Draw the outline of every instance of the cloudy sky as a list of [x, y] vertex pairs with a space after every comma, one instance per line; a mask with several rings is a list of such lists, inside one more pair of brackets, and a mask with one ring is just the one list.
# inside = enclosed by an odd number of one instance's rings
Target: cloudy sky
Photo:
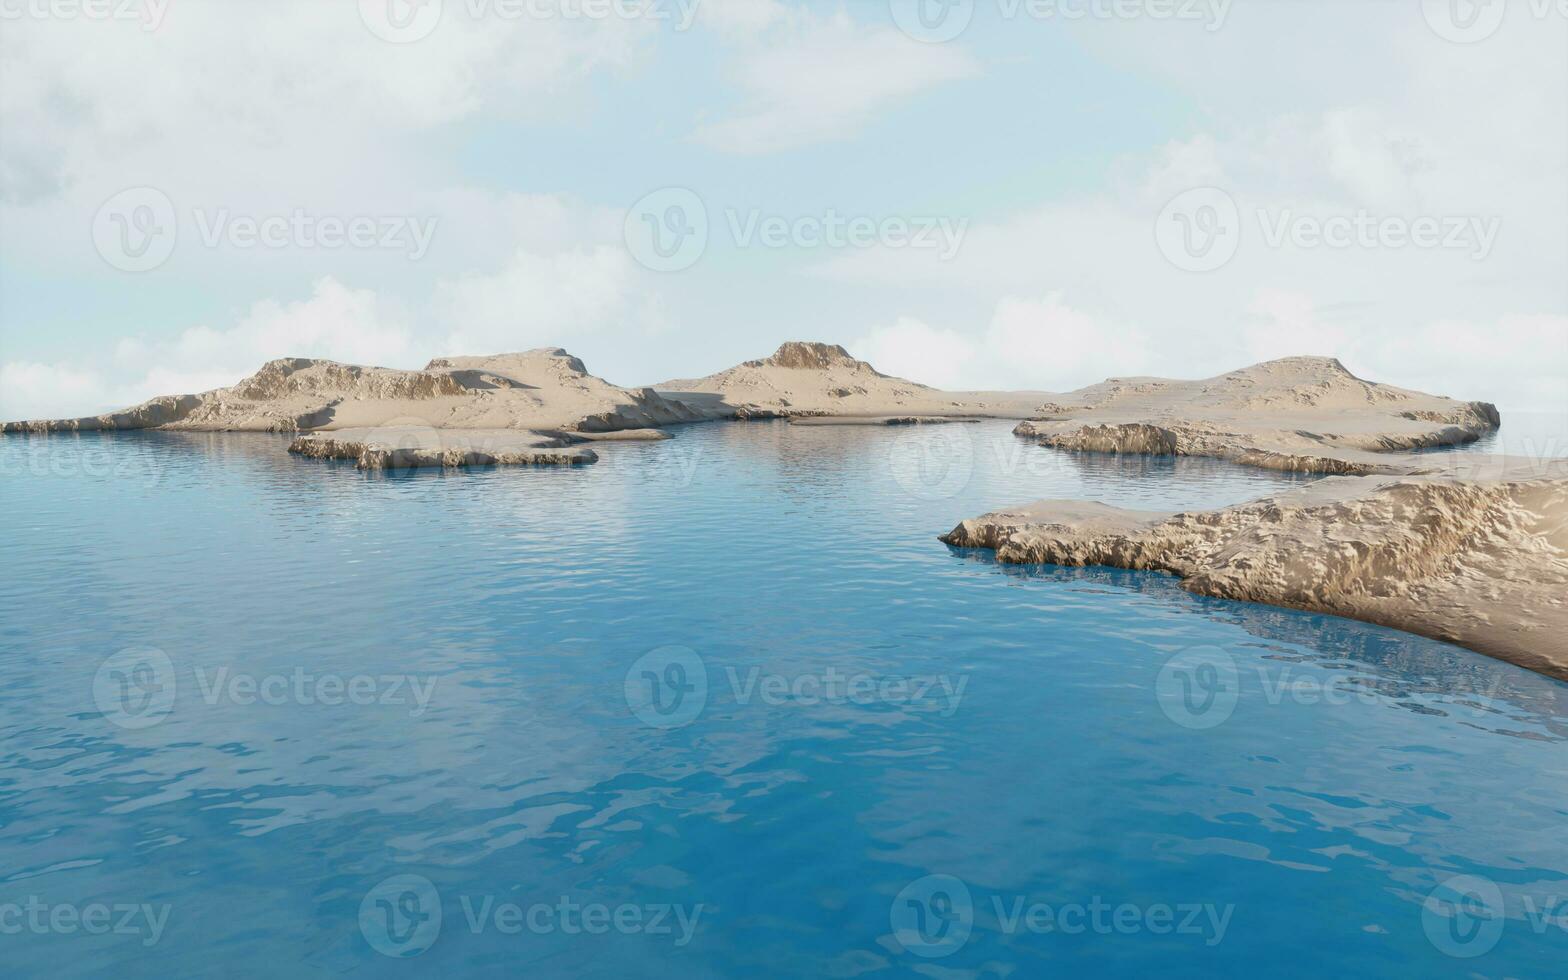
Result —
[[294, 354], [417, 368], [432, 355], [564, 346], [609, 380], [628, 385], [711, 372], [798, 338], [839, 342], [885, 371], [944, 386], [1068, 389], [1120, 373], [1199, 377], [1288, 353], [1335, 354], [1361, 376], [1518, 409], [1568, 409], [1568, 17], [1550, 0], [906, 0], [827, 3], [731, 0], [2, 0], [0, 32], [0, 418], [80, 414], [234, 382], [270, 358]]

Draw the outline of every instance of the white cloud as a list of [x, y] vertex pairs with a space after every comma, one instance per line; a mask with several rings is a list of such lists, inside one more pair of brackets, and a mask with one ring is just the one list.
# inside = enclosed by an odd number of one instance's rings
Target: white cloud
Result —
[[564, 343], [587, 332], [647, 322], [652, 315], [635, 267], [623, 248], [603, 245], [592, 248], [551, 254], [517, 251], [503, 268], [492, 274], [472, 275], [439, 284], [435, 301], [436, 317], [451, 329], [444, 346], [448, 351], [510, 351]]
[[63, 417], [79, 414], [83, 406], [97, 404], [104, 392], [104, 382], [100, 375], [77, 364], [51, 364], [23, 361], [0, 362], [0, 417], [7, 421], [25, 419]]
[[592, 21], [555, 18], [525, 20], [467, 15], [468, 4], [451, 4], [438, 29], [417, 43], [390, 44], [373, 36], [360, 19], [356, 4], [295, 0], [240, 4], [178, 3], [153, 31], [133, 22], [59, 18], [8, 18], [0, 42], [7, 82], [0, 90], [0, 128], [7, 132], [0, 198], [24, 202], [51, 194], [77, 181], [121, 180], [128, 171], [180, 174], [185, 155], [242, 166], [256, 153], [287, 149], [277, 157], [274, 179], [320, 175], [323, 168], [363, 174], [397, 165], [410, 150], [392, 139], [483, 113], [513, 118], [549, 113], [571, 87], [597, 69], [624, 66], [636, 58], [655, 25], [624, 17]]
[[[987, 301], [1000, 311], [1014, 298], [1057, 293], [1071, 309], [1092, 312], [1095, 331], [1126, 324], [1099, 345], [1117, 356], [1104, 373], [1125, 374], [1146, 369], [1184, 378], [1209, 376], [1247, 362], [1296, 353], [1334, 354], [1375, 380], [1498, 402], [1506, 408], [1559, 408], [1564, 404], [1568, 314], [1561, 285], [1568, 249], [1562, 230], [1568, 211], [1568, 103], [1561, 99], [1568, 73], [1561, 46], [1568, 22], [1519, 23], [1481, 45], [1450, 45], [1409, 21], [1413, 11], [1369, 13], [1364, 26], [1387, 44], [1387, 55], [1365, 66], [1366, 85], [1346, 86], [1331, 79], [1306, 96], [1276, 99], [1293, 110], [1279, 115], [1261, 97], [1281, 85], [1271, 73], [1249, 74], [1266, 57], [1286, 80], [1334, 46], [1266, 44], [1260, 32], [1289, 26], [1311, 36], [1341, 22], [1314, 10], [1258, 8], [1205, 40], [1201, 58], [1186, 44], [1162, 53], [1151, 32], [1147, 47], [1122, 43], [1139, 32], [1100, 31], [1094, 41], [1121, 58], [1146, 55], [1148, 65], [1198, 93], [1217, 118], [1203, 130], [1118, 160], [1106, 189], [1045, 202], [988, 219], [973, 215], [961, 252], [949, 263], [918, 251], [870, 250], [837, 256], [814, 271], [833, 282], [901, 291], [900, 314], [931, 322], [954, 322], [938, 311], [953, 293]], [[1377, 219], [1476, 218], [1498, 232], [1490, 253], [1477, 262], [1478, 249], [1270, 247], [1261, 232], [1287, 215], [1329, 218], [1363, 211]], [[1155, 220], [1166, 203], [1183, 190], [1210, 185], [1227, 189], [1240, 208], [1240, 249], [1223, 269], [1200, 274], [1183, 272], [1164, 259], [1155, 242]], [[982, 350], [968, 364], [993, 369]], [[997, 378], [1013, 377], [1009, 363], [998, 363]], [[975, 342], [995, 338], [995, 322]], [[1334, 101], [1313, 108], [1318, 93]], [[1043, 362], [1044, 350], [1021, 363]]]
[[972, 375], [969, 365], [978, 350], [972, 339], [952, 330], [935, 328], [910, 317], [900, 317], [894, 324], [875, 328], [850, 346], [856, 356], [867, 361], [883, 373], [943, 388], [962, 388]]
[[635, 265], [621, 246], [564, 244], [593, 235], [606, 224], [596, 212], [557, 198], [508, 196], [490, 203], [523, 223], [511, 239], [529, 241], [532, 247], [516, 249], [496, 270], [438, 279], [430, 302], [412, 314], [396, 301], [374, 290], [347, 286], [330, 276], [317, 280], [309, 297], [288, 302], [269, 299], [254, 303], [231, 327], [196, 325], [168, 339], [126, 336], [104, 354], [85, 353], [78, 362], [59, 364], [17, 360], [0, 363], [0, 417], [8, 419], [78, 416], [122, 408], [158, 395], [203, 391], [232, 384], [275, 357], [298, 356], [412, 369], [441, 354], [506, 352], [579, 341], [612, 330], [654, 332], [664, 324], [655, 278]]
[[308, 298], [284, 304], [271, 300], [256, 302], [231, 328], [221, 329], [196, 325], [167, 340], [126, 337], [105, 357], [88, 356], [70, 364], [45, 364], [15, 361], [0, 364], [0, 417], [6, 419], [72, 417], [124, 408], [159, 395], [199, 392], [236, 383], [270, 359], [286, 356], [316, 357], [355, 363], [406, 367], [417, 366], [433, 354], [418, 347], [402, 314], [368, 290], [348, 288], [328, 277], [317, 282]]
[[1066, 391], [1113, 376], [1145, 373], [1154, 368], [1153, 343], [1140, 332], [1065, 304], [1060, 293], [1039, 297], [1004, 296], [996, 306], [986, 327], [975, 335], [932, 326], [911, 317], [900, 317], [893, 325], [877, 328], [849, 346], [855, 353], [885, 373], [944, 388], [969, 390], [1000, 389]]
[[790, 9], [777, 0], [700, 0], [697, 23], [733, 39], [752, 38], [771, 27], [790, 19]]
[[979, 67], [960, 46], [921, 44], [889, 27], [862, 28], [843, 11], [822, 18], [806, 10], [795, 10], [778, 29], [762, 32], [754, 46], [745, 48], [735, 77], [747, 100], [737, 115], [701, 126], [696, 134], [701, 141], [723, 151], [745, 154], [771, 153], [848, 136], [891, 104], [925, 90], [975, 74]]

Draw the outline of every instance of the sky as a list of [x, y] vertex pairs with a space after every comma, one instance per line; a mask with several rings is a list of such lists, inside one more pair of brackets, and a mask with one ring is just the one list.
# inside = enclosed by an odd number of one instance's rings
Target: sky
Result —
[[657, 0], [0, 0], [0, 419], [75, 416], [233, 383], [276, 356], [306, 356], [411, 368], [435, 356], [564, 347], [612, 382], [631, 385], [710, 373], [799, 338], [839, 343], [885, 372], [944, 387], [1068, 390], [1113, 376], [1207, 377], [1275, 356], [1332, 355], [1361, 377], [1520, 410], [1568, 411], [1568, 0]]

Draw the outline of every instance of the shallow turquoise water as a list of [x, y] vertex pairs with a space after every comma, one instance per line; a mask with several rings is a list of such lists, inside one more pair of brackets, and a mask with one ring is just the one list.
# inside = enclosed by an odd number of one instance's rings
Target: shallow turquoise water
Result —
[[1440, 643], [1344, 620], [1187, 596], [1166, 576], [1005, 566], [934, 540], [963, 516], [1047, 496], [1089, 497], [1140, 508], [1216, 506], [1287, 485], [1287, 477], [1197, 460], [1134, 460], [1053, 453], [1013, 439], [1003, 424], [906, 431], [746, 424], [686, 428], [664, 445], [604, 445], [596, 467], [377, 475], [289, 457], [273, 436], [147, 433], [0, 439], [4, 707], [0, 762], [0, 963], [11, 976], [543, 975], [548, 976], [1165, 975], [1560, 976], [1568, 949], [1568, 686]]

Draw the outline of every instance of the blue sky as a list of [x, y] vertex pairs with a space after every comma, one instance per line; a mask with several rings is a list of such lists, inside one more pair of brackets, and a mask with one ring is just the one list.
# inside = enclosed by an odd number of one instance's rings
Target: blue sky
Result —
[[[926, 8], [943, 41], [921, 33], [915, 1], [787, 4], [776, 0], [648, 0], [642, 9], [593, 0], [424, 0], [238, 3], [138, 0], [101, 19], [46, 0], [14, 0], [0, 45], [0, 417], [78, 414], [235, 381], [269, 358], [294, 354], [417, 367], [431, 356], [563, 345], [616, 383], [644, 383], [715, 370], [797, 337], [840, 342], [885, 370], [944, 386], [1067, 389], [1119, 373], [1204, 376], [1285, 353], [1335, 354], [1364, 377], [1517, 407], [1568, 410], [1568, 15], [1544, 0], [1395, 0], [1306, 3], [1247, 0], [969, 0]], [[693, 193], [706, 213], [707, 245], [682, 269], [647, 268], [639, 203], [668, 187]], [[314, 231], [360, 219], [375, 223], [375, 242], [320, 248]], [[876, 229], [867, 242], [820, 241], [834, 215]], [[292, 223], [272, 243], [250, 244], [245, 223], [283, 217]], [[770, 221], [788, 230], [778, 248], [735, 233]], [[1214, 229], [1219, 252], [1171, 255]], [[933, 228], [927, 242], [903, 241], [898, 228]]]

